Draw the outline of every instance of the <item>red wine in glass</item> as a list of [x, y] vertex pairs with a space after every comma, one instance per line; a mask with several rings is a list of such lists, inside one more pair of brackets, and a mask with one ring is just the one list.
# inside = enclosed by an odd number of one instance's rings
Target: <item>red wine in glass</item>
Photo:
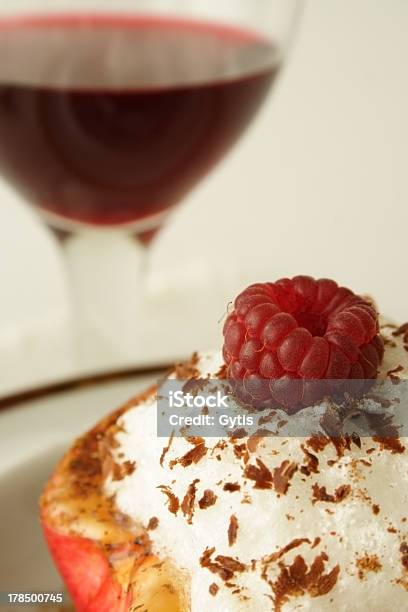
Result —
[[114, 226], [128, 224], [137, 228], [141, 221], [158, 225], [162, 214], [178, 203], [232, 146], [248, 125], [263, 101], [280, 67], [278, 48], [254, 33], [213, 24], [160, 18], [127, 18], [77, 15], [25, 19], [3, 22], [0, 28], [0, 170], [29, 201], [66, 225]]

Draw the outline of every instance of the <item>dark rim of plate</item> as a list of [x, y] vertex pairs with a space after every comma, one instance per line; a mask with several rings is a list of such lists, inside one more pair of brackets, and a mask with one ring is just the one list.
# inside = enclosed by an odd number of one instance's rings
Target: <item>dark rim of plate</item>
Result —
[[164, 363], [150, 366], [131, 368], [114, 371], [90, 374], [29, 389], [14, 393], [0, 398], [0, 412], [8, 410], [28, 402], [54, 395], [62, 394], [62, 393], [95, 386], [99, 384], [104, 384], [144, 376], [160, 375], [167, 370], [171, 369], [173, 364]]

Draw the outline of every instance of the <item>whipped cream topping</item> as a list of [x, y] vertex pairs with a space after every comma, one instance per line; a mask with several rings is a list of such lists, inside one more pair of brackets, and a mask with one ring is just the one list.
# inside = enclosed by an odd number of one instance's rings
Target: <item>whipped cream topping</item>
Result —
[[[131, 462], [135, 469], [122, 480], [105, 482], [106, 494], [115, 495], [118, 509], [149, 528], [154, 552], [161, 559], [170, 558], [185, 574], [190, 590], [192, 612], [219, 610], [226, 612], [262, 610], [364, 611], [369, 609], [373, 612], [408, 608], [408, 440], [404, 438], [389, 447], [373, 437], [336, 445], [328, 439], [319, 445], [311, 439], [288, 437], [225, 439], [158, 438], [156, 434], [156, 401], [153, 395], [143, 403], [125, 413], [118, 422], [121, 430], [116, 436], [115, 458], [118, 463]], [[408, 353], [404, 345], [404, 334], [394, 335], [396, 328], [384, 323], [382, 330], [387, 346], [380, 376], [408, 377]], [[195, 366], [203, 377], [215, 378], [222, 365], [221, 354], [200, 355]]]

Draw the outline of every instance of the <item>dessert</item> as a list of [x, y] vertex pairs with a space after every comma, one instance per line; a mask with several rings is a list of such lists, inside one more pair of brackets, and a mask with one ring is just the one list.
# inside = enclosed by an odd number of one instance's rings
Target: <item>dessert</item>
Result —
[[[240, 380], [251, 396], [253, 379], [261, 376], [273, 383], [283, 377], [301, 382], [302, 394], [295, 411], [286, 403], [274, 408], [254, 435], [238, 429], [221, 438], [193, 436], [188, 433], [163, 439], [157, 436], [157, 388], [151, 389], [111, 415], [76, 443], [57, 468], [41, 498], [41, 519], [49, 548], [79, 611], [123, 611], [174, 612], [271, 610], [281, 612], [298, 610], [329, 611], [402, 610], [408, 608], [408, 441], [389, 425], [389, 403], [369, 388], [364, 399], [345, 397], [341, 400], [355, 411], [369, 409], [367, 419], [375, 421], [371, 435], [333, 433], [322, 420], [318, 435], [305, 437], [284, 435], [287, 419], [301, 419], [309, 408], [304, 402], [308, 380], [387, 379], [396, 390], [408, 375], [408, 325], [399, 327], [379, 318], [372, 303], [331, 282], [299, 277], [269, 285], [257, 285], [238, 298], [224, 328], [224, 352], [194, 355], [190, 362], [176, 368], [168, 378], [186, 382]], [[274, 418], [282, 423], [282, 429], [273, 436], [268, 428]], [[320, 399], [319, 409], [334, 410], [331, 399]]]

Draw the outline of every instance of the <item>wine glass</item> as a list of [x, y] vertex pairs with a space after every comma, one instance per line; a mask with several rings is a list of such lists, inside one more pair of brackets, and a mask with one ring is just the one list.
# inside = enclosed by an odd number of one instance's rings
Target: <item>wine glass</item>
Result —
[[[134, 238], [145, 250], [172, 210], [233, 146], [255, 116], [281, 69], [299, 16], [301, 0], [114, 0], [9, 0], [0, 6], [0, 172], [36, 210], [57, 235], [70, 262], [82, 338], [90, 330], [126, 359], [132, 351], [140, 322], [141, 270], [135, 262], [126, 266], [117, 258], [124, 244], [134, 246]], [[73, 255], [72, 236], [83, 246]]]

